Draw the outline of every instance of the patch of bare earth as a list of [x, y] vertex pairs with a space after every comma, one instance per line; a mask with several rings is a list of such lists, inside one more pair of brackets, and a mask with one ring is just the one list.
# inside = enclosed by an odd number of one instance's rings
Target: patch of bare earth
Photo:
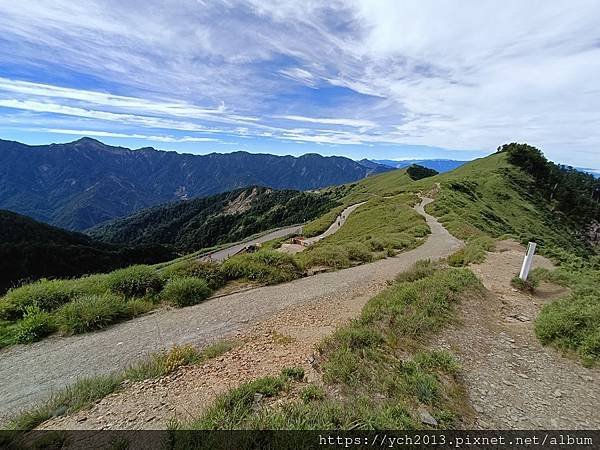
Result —
[[[466, 300], [459, 306], [460, 322], [446, 329], [435, 341], [434, 345], [446, 348], [453, 352], [461, 361], [465, 386], [476, 414], [475, 427], [485, 429], [599, 429], [600, 422], [600, 370], [585, 368], [575, 360], [539, 343], [534, 333], [534, 321], [544, 303], [567, 294], [567, 289], [549, 284], [542, 284], [533, 296], [511, 289], [510, 280], [520, 269], [525, 249], [514, 242], [504, 241], [499, 244], [496, 252], [488, 253], [486, 262], [472, 267], [490, 293], [483, 299]], [[549, 260], [536, 256], [533, 267], [553, 267]]]
[[332, 333], [337, 327], [353, 317], [358, 316], [365, 303], [374, 295], [385, 287], [385, 281], [374, 283], [361, 296], [350, 291], [340, 292], [334, 297], [292, 307], [256, 325], [246, 332], [237, 334], [233, 339], [240, 343], [229, 352], [202, 365], [184, 367], [173, 374], [159, 379], [145, 381], [127, 385], [123, 391], [107, 396], [91, 408], [69, 416], [53, 419], [41, 425], [39, 429], [165, 429], [171, 417], [185, 422], [196, 417], [213, 402], [218, 394], [261, 376], [276, 375], [285, 367], [303, 367], [308, 381], [319, 382], [320, 377], [313, 367], [315, 346], [323, 337]]

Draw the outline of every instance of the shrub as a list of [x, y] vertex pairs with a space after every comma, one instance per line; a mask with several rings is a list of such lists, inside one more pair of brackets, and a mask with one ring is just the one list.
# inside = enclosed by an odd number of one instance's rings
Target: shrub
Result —
[[46, 336], [54, 331], [54, 326], [52, 323], [50, 314], [42, 310], [36, 306], [28, 306], [22, 320], [18, 323], [15, 335], [16, 342], [21, 343], [30, 343], [38, 340]]
[[534, 278], [528, 278], [527, 280], [523, 280], [518, 276], [514, 276], [511, 281], [511, 284], [514, 288], [524, 292], [533, 293], [538, 285], [540, 283]]
[[244, 254], [235, 256], [225, 261], [221, 268], [229, 280], [244, 278], [251, 280], [269, 284], [275, 284], [290, 281], [301, 276], [301, 272], [297, 263], [293, 257], [289, 255], [270, 250], [262, 250], [255, 253]]
[[164, 273], [165, 277], [169, 278], [182, 277], [192, 277], [201, 278], [205, 280], [211, 289], [217, 289], [225, 284], [225, 276], [219, 263], [207, 261], [201, 261], [197, 259], [194, 259], [174, 264], [165, 268]]
[[283, 369], [281, 373], [284, 377], [289, 379], [292, 380], [300, 381], [304, 378], [305, 372], [303, 368], [301, 367], [288, 367]]
[[70, 301], [80, 292], [76, 287], [75, 283], [69, 280], [47, 280], [45, 279], [10, 290], [0, 302], [0, 318], [7, 320], [14, 320], [22, 318], [28, 306], [38, 307], [41, 311], [51, 311]]
[[130, 266], [130, 267], [111, 272], [107, 278], [107, 283], [110, 290], [114, 293], [130, 297], [142, 296], [156, 294], [162, 289], [163, 283], [162, 279], [154, 269], [149, 266], [143, 265]]
[[181, 307], [190, 306], [201, 302], [210, 296], [212, 292], [205, 280], [197, 278], [187, 277], [182, 278], [174, 278], [168, 281], [162, 293], [162, 297], [176, 306]]
[[325, 399], [325, 391], [320, 387], [312, 384], [305, 387], [300, 393], [300, 397], [304, 403], [309, 403], [312, 401], [319, 401]]
[[350, 242], [344, 245], [344, 246], [348, 253], [349, 260], [364, 262], [370, 262], [373, 260], [373, 256], [365, 244], [360, 243], [356, 242]]
[[106, 293], [101, 295], [84, 295], [63, 306], [56, 311], [56, 322], [59, 330], [64, 334], [77, 334], [86, 332], [92, 330], [103, 328], [122, 319], [131, 317], [127, 307], [127, 303], [123, 298], [113, 294]]

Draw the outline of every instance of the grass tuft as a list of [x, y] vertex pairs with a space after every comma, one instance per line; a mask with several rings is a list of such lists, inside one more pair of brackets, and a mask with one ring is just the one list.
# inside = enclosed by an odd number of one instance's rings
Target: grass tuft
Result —
[[154, 268], [144, 265], [134, 265], [126, 268], [111, 272], [107, 278], [107, 283], [109, 288], [113, 293], [129, 297], [142, 297], [159, 293], [163, 286], [163, 280]]
[[531, 277], [526, 280], [521, 279], [519, 276], [516, 276], [511, 279], [511, 286], [520, 291], [530, 293], [534, 293], [535, 290], [539, 283], [536, 279]]
[[64, 305], [60, 309], [56, 311], [55, 319], [58, 330], [63, 334], [69, 335], [82, 333], [103, 328], [109, 325], [131, 317], [131, 312], [136, 309], [129, 309], [127, 303], [123, 297], [108, 293], [100, 295], [83, 295]]
[[176, 306], [181, 307], [189, 306], [197, 304], [205, 300], [211, 295], [212, 291], [208, 284], [204, 279], [189, 277], [184, 277], [182, 278], [173, 278], [168, 281], [162, 293], [162, 297]]
[[229, 280], [242, 278], [267, 284], [275, 284], [290, 281], [294, 279], [299, 278], [302, 274], [297, 262], [292, 256], [271, 250], [260, 250], [259, 252], [238, 255], [230, 258], [225, 261], [222, 266], [223, 272]]

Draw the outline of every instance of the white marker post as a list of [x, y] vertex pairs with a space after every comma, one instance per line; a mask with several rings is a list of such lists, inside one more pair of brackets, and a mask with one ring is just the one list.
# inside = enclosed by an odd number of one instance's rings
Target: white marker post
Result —
[[526, 281], [528, 277], [533, 261], [534, 256], [537, 243], [533, 242], [529, 242], [527, 252], [525, 257], [523, 263], [519, 276], [520, 280]]

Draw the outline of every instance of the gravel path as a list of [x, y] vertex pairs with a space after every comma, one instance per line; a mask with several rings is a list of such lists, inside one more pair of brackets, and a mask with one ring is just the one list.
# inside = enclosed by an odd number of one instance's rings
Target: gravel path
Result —
[[426, 214], [423, 209], [432, 199], [426, 199], [414, 208], [426, 218], [432, 233], [420, 247], [391, 258], [335, 272], [323, 273], [284, 284], [259, 288], [210, 300], [198, 305], [181, 309], [163, 309], [142, 317], [116, 325], [104, 331], [69, 337], [54, 337], [26, 346], [19, 345], [0, 351], [0, 376], [2, 380], [0, 412], [0, 424], [21, 409], [29, 407], [46, 398], [54, 391], [72, 383], [82, 377], [108, 373], [125, 367], [144, 355], [179, 344], [189, 343], [201, 346], [244, 330], [293, 305], [322, 301], [329, 301], [342, 293], [356, 297], [373, 294], [373, 285], [383, 290], [386, 280], [391, 279], [420, 259], [436, 259], [448, 256], [461, 247], [461, 242], [451, 236], [435, 218]]
[[[533, 323], [543, 304], [568, 293], [567, 289], [543, 283], [533, 296], [524, 294], [511, 288], [510, 280], [520, 267], [526, 249], [513, 242], [500, 242], [495, 253], [490, 253], [483, 264], [472, 266], [473, 271], [478, 275], [489, 292], [484, 298], [464, 300], [460, 305], [461, 321], [447, 329], [439, 336], [437, 345], [448, 349], [458, 356], [464, 369], [462, 373], [469, 398], [475, 412], [475, 429], [598, 429], [600, 425], [600, 369], [585, 368], [576, 359], [562, 355], [551, 347], [543, 347], [535, 335]], [[551, 261], [537, 255], [533, 266], [552, 267]]]
[[[277, 238], [288, 236], [294, 234], [301, 234], [303, 227], [299, 225], [296, 225], [276, 230], [256, 238], [246, 240], [226, 248], [210, 253], [210, 259], [214, 261], [222, 261], [234, 255], [249, 245], [252, 244], [264, 243]], [[206, 259], [208, 255], [203, 255], [201, 259]]]

